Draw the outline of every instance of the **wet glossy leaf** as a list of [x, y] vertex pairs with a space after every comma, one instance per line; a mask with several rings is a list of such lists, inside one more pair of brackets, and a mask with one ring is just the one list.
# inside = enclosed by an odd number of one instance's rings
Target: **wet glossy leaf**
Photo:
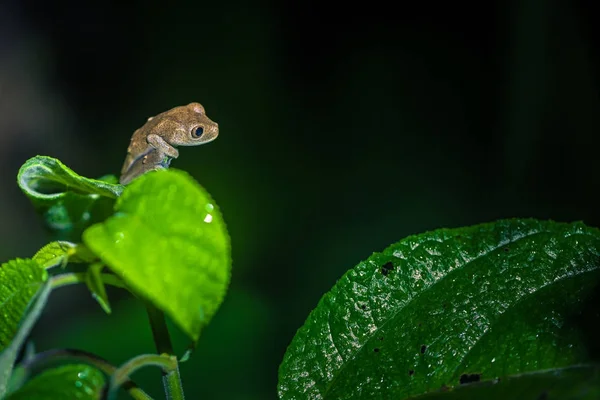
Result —
[[123, 186], [115, 183], [116, 177], [107, 176], [97, 180], [87, 178], [80, 176], [56, 159], [45, 156], [37, 156], [25, 162], [19, 171], [17, 179], [19, 186], [32, 202], [38, 213], [42, 215], [46, 226], [57, 239], [78, 241], [84, 229], [92, 224], [103, 220], [111, 214], [114, 202], [123, 190]]
[[41, 249], [33, 256], [33, 260], [37, 261], [40, 266], [47, 269], [58, 265], [65, 266], [68, 262], [79, 263], [89, 263], [97, 260], [97, 257], [92, 253], [83, 244], [77, 244], [66, 241], [56, 241], [48, 244]]
[[400, 399], [458, 384], [462, 375], [479, 374], [483, 379], [545, 369], [562, 367], [586, 361], [588, 356], [577, 322], [598, 314], [584, 303], [600, 281], [600, 231], [577, 223], [571, 224], [513, 219], [458, 229], [443, 229], [407, 238], [370, 257], [345, 274], [329, 293], [324, 296], [291, 342], [279, 371], [279, 394], [282, 399]]
[[198, 339], [201, 330], [209, 321], [223, 299], [229, 280], [231, 264], [229, 238], [222, 216], [209, 194], [186, 173], [175, 170], [162, 170], [145, 174], [128, 185], [116, 205], [116, 214], [103, 223], [92, 226], [83, 235], [84, 243], [112, 270], [123, 279], [134, 293], [148, 300], [165, 313], [194, 341]]
[[473, 383], [461, 385], [454, 388], [445, 388], [437, 392], [411, 398], [415, 400], [478, 400], [483, 399], [488, 400], [525, 399], [540, 400], [595, 400], [600, 398], [600, 366], [593, 366], [587, 365], [523, 374], [485, 382]]
[[17, 259], [4, 264], [0, 268], [0, 309], [1, 313], [0, 332], [1, 337], [0, 364], [0, 399], [6, 393], [15, 361], [20, 349], [40, 315], [46, 303], [49, 294], [51, 290], [46, 271], [33, 260], [23, 260]]
[[44, 400], [69, 399], [85, 399], [96, 400], [101, 397], [105, 378], [101, 372], [91, 366], [82, 364], [72, 364], [46, 370], [25, 383], [23, 387], [8, 396], [9, 400], [33, 399]]

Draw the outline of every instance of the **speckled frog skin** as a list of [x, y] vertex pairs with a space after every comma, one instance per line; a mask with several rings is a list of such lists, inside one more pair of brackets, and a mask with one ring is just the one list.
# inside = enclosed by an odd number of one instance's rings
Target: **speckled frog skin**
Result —
[[171, 159], [177, 158], [179, 154], [176, 146], [192, 146], [201, 145], [213, 141], [218, 135], [218, 125], [207, 117], [203, 106], [198, 103], [191, 103], [185, 106], [176, 107], [148, 119], [144, 125], [133, 133], [124, 163], [121, 172], [120, 183], [126, 185], [137, 177], [152, 170], [168, 168]]

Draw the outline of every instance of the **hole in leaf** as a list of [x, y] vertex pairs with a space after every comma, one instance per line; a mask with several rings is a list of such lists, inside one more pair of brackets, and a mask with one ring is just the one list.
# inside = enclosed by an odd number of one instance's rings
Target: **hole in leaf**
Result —
[[381, 350], [378, 348], [374, 348], [374, 352], [377, 353]]
[[427, 348], [427, 346], [426, 345], [422, 345], [420, 350], [421, 354], [424, 354]]
[[409, 370], [408, 372], [409, 376], [412, 376], [414, 374], [414, 370]]
[[394, 264], [393, 266], [392, 262], [388, 262], [381, 267], [381, 273], [385, 276], [387, 276], [394, 268]]
[[463, 384], [475, 382], [479, 382], [481, 378], [481, 374], [462, 374], [460, 378], [460, 384]]

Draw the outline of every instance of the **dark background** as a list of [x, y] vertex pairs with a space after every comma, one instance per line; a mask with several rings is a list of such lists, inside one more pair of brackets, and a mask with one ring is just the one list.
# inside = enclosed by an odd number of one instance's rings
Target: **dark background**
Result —
[[[220, 126], [220, 138], [206, 146], [182, 149], [171, 167], [187, 170], [212, 194], [223, 211], [232, 239], [234, 265], [231, 287], [225, 303], [203, 335], [197, 353], [181, 370], [189, 399], [275, 399], [277, 368], [292, 337], [319, 299], [345, 271], [369, 255], [406, 236], [441, 227], [457, 227], [514, 216], [583, 222], [600, 227], [597, 191], [600, 186], [598, 149], [600, 128], [598, 13], [590, 2], [530, 0], [422, 3], [274, 1], [138, 2], [29, 1], [5, 0], [0, 5], [0, 260], [30, 256], [48, 240], [29, 202], [14, 183], [17, 170], [26, 159], [37, 154], [55, 156], [82, 175], [92, 177], [119, 172], [131, 134], [152, 115], [196, 100]], [[35, 330], [37, 348], [74, 347], [98, 353], [117, 365], [133, 356], [154, 350], [143, 307], [130, 296], [111, 289], [114, 314], [106, 317], [82, 287], [69, 287], [53, 293], [47, 311]], [[161, 397], [159, 373], [154, 369], [135, 376], [154, 395]], [[178, 347], [186, 344], [178, 334]]]

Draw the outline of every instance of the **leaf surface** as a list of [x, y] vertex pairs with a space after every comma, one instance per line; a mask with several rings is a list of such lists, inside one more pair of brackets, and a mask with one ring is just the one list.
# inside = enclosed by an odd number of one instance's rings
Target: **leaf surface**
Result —
[[412, 398], [416, 400], [477, 400], [481, 399], [490, 400], [520, 399], [545, 400], [595, 400], [600, 398], [600, 366], [594, 365], [581, 365], [572, 367], [522, 374], [491, 381], [466, 384], [453, 388], [445, 388], [435, 393], [431, 393]]
[[23, 387], [7, 396], [9, 400], [33, 399], [44, 400], [69, 399], [78, 399], [83, 400], [87, 399], [94, 400], [101, 398], [103, 387], [105, 380], [103, 373], [91, 366], [83, 364], [71, 364], [46, 370], [25, 383]]
[[0, 265], [0, 351], [5, 349], [14, 338], [28, 306], [47, 279], [47, 274], [45, 270], [41, 269], [37, 262], [30, 259], [15, 259]]
[[0, 398], [6, 393], [16, 358], [20, 349], [40, 315], [46, 303], [49, 294], [51, 290], [46, 271], [40, 267], [38, 263], [30, 259], [16, 259], [3, 264], [0, 268], [0, 392]]
[[55, 241], [46, 245], [42, 248], [33, 256], [33, 260], [37, 261], [42, 267], [47, 269], [58, 265], [65, 266], [68, 262], [79, 263], [90, 263], [97, 260], [96, 256], [89, 251], [85, 246], [65, 241]]
[[77, 174], [58, 160], [54, 158], [46, 156], [36, 156], [26, 161], [20, 169], [17, 177], [19, 185], [24, 192], [31, 198], [42, 200], [52, 200], [63, 196], [68, 192], [72, 192], [85, 195], [97, 195], [112, 198], [116, 198], [122, 193], [123, 189], [122, 185], [106, 182], [106, 180], [97, 180], [83, 177]]
[[126, 282], [131, 291], [147, 300], [170, 317], [193, 341], [197, 341], [202, 329], [209, 321], [222, 301], [229, 282], [231, 263], [229, 238], [222, 216], [210, 195], [185, 172], [176, 170], [162, 170], [148, 173], [138, 178], [128, 185], [116, 204], [116, 214], [104, 222], [90, 227], [83, 235], [84, 242], [106, 265]]

